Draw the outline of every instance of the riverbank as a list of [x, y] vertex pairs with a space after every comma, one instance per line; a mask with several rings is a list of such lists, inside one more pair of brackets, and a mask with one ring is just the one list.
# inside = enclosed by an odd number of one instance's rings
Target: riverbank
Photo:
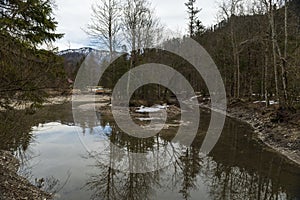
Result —
[[26, 179], [18, 175], [17, 172], [19, 168], [20, 164], [18, 160], [9, 152], [0, 150], [0, 200], [14, 200], [18, 199], [37, 200], [43, 200], [52, 199], [52, 196], [42, 191], [38, 188], [34, 186]]
[[[41, 105], [44, 106], [53, 105], [62, 104], [71, 101], [72, 97], [73, 96], [66, 95], [68, 96], [56, 96], [47, 98], [46, 101]], [[15, 102], [10, 105], [10, 106], [14, 108], [16, 110], [23, 110], [31, 108], [32, 102]]]
[[[281, 154], [297, 165], [300, 165], [300, 112], [295, 110], [288, 110], [280, 109], [278, 105], [274, 104], [266, 108], [265, 103], [261, 102], [254, 102], [252, 103], [240, 101], [236, 101], [234, 102], [230, 102], [227, 109], [227, 116], [243, 122], [245, 122], [251, 126], [256, 134], [258, 139], [266, 145], [275, 151]], [[210, 109], [210, 106], [208, 102], [202, 102], [200, 106], [205, 108]]]

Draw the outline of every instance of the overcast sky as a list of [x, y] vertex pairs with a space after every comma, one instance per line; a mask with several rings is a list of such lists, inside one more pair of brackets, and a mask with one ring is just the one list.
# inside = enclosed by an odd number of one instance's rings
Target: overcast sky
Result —
[[[90, 20], [91, 14], [91, 5], [97, 1], [95, 0], [56, 0], [57, 9], [55, 11], [55, 17], [58, 22], [58, 27], [57, 32], [65, 34], [64, 38], [56, 42], [55, 45], [59, 47], [59, 51], [60, 50], [68, 49], [69, 47], [74, 48], [78, 48], [86, 46], [89, 46], [89, 38], [86, 34], [82, 29], [85, 29]], [[184, 4], [187, 0], [149, 0], [152, 4], [152, 6], [155, 10], [156, 14], [160, 19], [164, 26], [171, 30], [175, 32], [187, 33], [187, 19], [186, 8]], [[205, 26], [213, 25], [216, 21], [217, 5], [214, 0], [197, 0], [197, 6], [203, 9], [199, 15], [200, 20], [202, 21]]]

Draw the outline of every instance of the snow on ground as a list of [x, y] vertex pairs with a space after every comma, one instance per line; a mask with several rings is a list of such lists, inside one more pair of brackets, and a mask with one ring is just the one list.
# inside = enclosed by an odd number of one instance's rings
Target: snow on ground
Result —
[[[271, 100], [270, 99], [269, 104], [272, 105], [278, 104], [279, 103], [273, 100]], [[253, 102], [254, 104], [261, 103], [266, 103], [266, 101], [257, 101]]]
[[137, 110], [135, 111], [138, 113], [151, 113], [158, 112], [162, 110], [164, 110], [170, 106], [164, 105], [156, 105], [152, 107], [146, 107], [142, 106]]
[[150, 121], [157, 120], [161, 120], [161, 118], [137, 118], [138, 120], [143, 121]]
[[192, 97], [191, 96], [190, 100], [196, 99], [200, 97], [202, 97], [202, 95], [197, 95]]

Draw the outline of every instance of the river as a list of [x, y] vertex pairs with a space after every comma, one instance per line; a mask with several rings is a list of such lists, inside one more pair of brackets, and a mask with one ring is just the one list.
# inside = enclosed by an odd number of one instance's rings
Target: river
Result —
[[[7, 114], [8, 120], [7, 125], [3, 131], [7, 134], [1, 134], [1, 149], [13, 151], [22, 162], [19, 174], [26, 177], [34, 184], [49, 192], [55, 192], [55, 199], [68, 199], [72, 200], [95, 199], [200, 199], [206, 200], [221, 199], [286, 199], [293, 200], [300, 199], [300, 168], [279, 154], [270, 149], [257, 139], [255, 134], [249, 126], [233, 119], [227, 118], [223, 132], [217, 144], [206, 157], [199, 151], [210, 120], [210, 114], [207, 110], [201, 112], [201, 120], [198, 133], [192, 145], [188, 147], [181, 144], [174, 143], [172, 153], [174, 161], [167, 166], [154, 172], [142, 173], [124, 173], [103, 164], [105, 158], [110, 158], [110, 152], [103, 147], [103, 155], [99, 157], [87, 152], [87, 147], [102, 144], [101, 141], [110, 141], [127, 152], [141, 152], [150, 154], [155, 150], [172, 143], [172, 139], [176, 133], [176, 123], [178, 119], [173, 119], [168, 122], [175, 125], [163, 130], [158, 135], [145, 139], [138, 139], [128, 136], [119, 129], [110, 114], [97, 114], [98, 120], [94, 122], [87, 121], [83, 110], [81, 122], [74, 123], [71, 104], [67, 103], [62, 105], [55, 105], [47, 106], [30, 115], [24, 115], [23, 111], [19, 111], [12, 114]], [[99, 134], [108, 123], [112, 130], [111, 134]], [[118, 159], [113, 160], [115, 164], [122, 164], [124, 155], [119, 155]]]

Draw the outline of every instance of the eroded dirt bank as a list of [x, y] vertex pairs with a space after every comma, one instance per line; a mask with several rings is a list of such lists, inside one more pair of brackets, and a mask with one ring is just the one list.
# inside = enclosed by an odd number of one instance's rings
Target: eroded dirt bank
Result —
[[17, 173], [19, 166], [19, 161], [9, 152], [0, 150], [0, 200], [26, 200], [45, 200], [50, 199], [53, 197], [51, 195], [46, 193], [42, 191], [38, 188], [32, 185], [29, 181], [22, 177], [17, 174]]
[[[257, 135], [259, 140], [260, 140], [275, 151], [285, 156], [293, 162], [300, 165], [300, 111], [294, 110], [289, 110], [281, 108], [277, 105], [273, 105], [266, 107], [264, 103], [253, 103], [238, 101], [229, 103], [227, 111], [227, 116], [231, 117], [238, 120], [248, 123], [252, 127], [254, 131]], [[201, 106], [209, 109], [210, 107], [209, 102], [202, 102]]]

